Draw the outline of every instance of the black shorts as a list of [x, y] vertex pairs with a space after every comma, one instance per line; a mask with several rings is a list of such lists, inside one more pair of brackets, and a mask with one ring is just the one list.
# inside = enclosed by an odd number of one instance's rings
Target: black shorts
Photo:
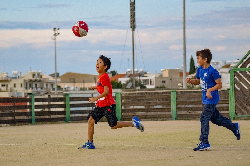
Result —
[[114, 103], [113, 105], [105, 107], [95, 107], [94, 110], [89, 113], [88, 118], [88, 120], [91, 115], [94, 120], [95, 120], [95, 124], [97, 124], [97, 123], [101, 118], [105, 116], [107, 119], [109, 126], [112, 127], [116, 126], [117, 124], [118, 118], [117, 120], [116, 113], [116, 106]]

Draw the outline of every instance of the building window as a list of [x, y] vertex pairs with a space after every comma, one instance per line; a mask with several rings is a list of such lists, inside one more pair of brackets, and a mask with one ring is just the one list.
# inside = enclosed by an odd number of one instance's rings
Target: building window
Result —
[[161, 82], [165, 84], [167, 82], [163, 81]]
[[20, 87], [22, 88], [22, 83], [20, 83]]
[[16, 88], [16, 83], [14, 83], [14, 88]]
[[154, 85], [154, 80], [152, 79], [150, 79], [150, 85]]
[[5, 84], [1, 84], [1, 87], [5, 87]]

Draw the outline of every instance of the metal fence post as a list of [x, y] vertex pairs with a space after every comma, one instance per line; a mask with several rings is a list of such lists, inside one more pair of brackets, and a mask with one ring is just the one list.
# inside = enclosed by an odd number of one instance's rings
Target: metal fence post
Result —
[[230, 84], [229, 99], [229, 113], [231, 120], [234, 120], [235, 118], [235, 101], [234, 86], [234, 70], [232, 70], [234, 69], [230, 70]]
[[65, 102], [66, 106], [66, 122], [67, 124], [70, 120], [70, 100], [69, 93], [67, 93], [65, 94], [65, 98], [66, 104]]
[[173, 120], [176, 120], [177, 116], [176, 101], [176, 90], [171, 90], [171, 112]]
[[33, 126], [35, 123], [35, 95], [33, 92], [31, 95], [31, 102], [32, 106], [31, 113], [31, 122]]
[[115, 92], [116, 102], [116, 115], [119, 122], [121, 119], [121, 92]]

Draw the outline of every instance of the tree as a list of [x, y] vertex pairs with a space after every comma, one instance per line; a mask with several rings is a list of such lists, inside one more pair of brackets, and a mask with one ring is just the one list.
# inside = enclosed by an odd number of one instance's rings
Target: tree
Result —
[[112, 76], [117, 75], [118, 74], [116, 70], [111, 70], [113, 71], [109, 71], [108, 74], [112, 74]]
[[115, 81], [111, 81], [112, 89], [121, 89], [122, 87], [121, 81], [117, 82]]
[[194, 74], [196, 69], [195, 70], [195, 65], [194, 60], [192, 54], [190, 60], [190, 65], [189, 74]]

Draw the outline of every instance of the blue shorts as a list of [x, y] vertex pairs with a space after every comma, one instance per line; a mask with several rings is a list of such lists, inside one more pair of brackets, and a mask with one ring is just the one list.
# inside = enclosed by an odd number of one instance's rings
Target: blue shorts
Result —
[[89, 113], [88, 118], [88, 120], [91, 115], [94, 120], [95, 120], [95, 124], [97, 124], [97, 123], [101, 118], [105, 116], [107, 119], [109, 126], [112, 127], [116, 126], [117, 124], [118, 118], [117, 120], [116, 113], [116, 106], [114, 103], [113, 105], [104, 107], [95, 107], [94, 110]]

